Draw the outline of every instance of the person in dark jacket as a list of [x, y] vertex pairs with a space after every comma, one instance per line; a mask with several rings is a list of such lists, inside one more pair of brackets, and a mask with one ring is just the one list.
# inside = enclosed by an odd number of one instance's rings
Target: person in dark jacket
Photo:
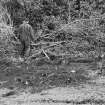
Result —
[[25, 22], [24, 20], [22, 24], [21, 24], [17, 30], [17, 34], [18, 32], [17, 37], [21, 43], [21, 45], [22, 47], [21, 46], [20, 56], [23, 57], [31, 55], [30, 54], [30, 46], [32, 41], [33, 43], [35, 39], [34, 38], [34, 31], [32, 27], [28, 22], [26, 19]]

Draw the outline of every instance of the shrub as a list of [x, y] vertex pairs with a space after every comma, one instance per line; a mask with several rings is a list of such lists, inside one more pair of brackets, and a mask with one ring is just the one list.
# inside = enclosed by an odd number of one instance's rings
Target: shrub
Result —
[[[13, 45], [11, 39], [12, 36], [14, 35], [13, 30], [12, 23], [10, 17], [10, 16], [3, 8], [1, 9], [0, 10], [1, 11], [2, 11], [0, 14], [1, 18], [0, 19], [0, 56], [1, 58], [5, 57], [9, 57], [13, 55], [14, 51], [13, 53], [14, 50]], [[6, 18], [10, 19], [9, 20], [9, 24], [8, 25], [8, 20]], [[4, 15], [5, 14], [7, 15]]]
[[10, 15], [12, 22], [13, 20], [13, 25], [15, 26], [18, 25], [16, 26], [20, 25], [23, 20], [24, 20], [25, 16], [25, 10], [23, 5], [21, 5], [21, 3], [17, 0], [6, 0], [8, 1], [4, 1], [3, 0], [2, 5], [6, 10], [7, 8], [7, 11]]

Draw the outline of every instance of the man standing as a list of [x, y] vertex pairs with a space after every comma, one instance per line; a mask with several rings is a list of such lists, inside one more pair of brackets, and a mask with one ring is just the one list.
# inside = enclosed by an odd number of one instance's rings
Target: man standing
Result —
[[17, 38], [20, 40], [21, 44], [21, 48], [20, 55], [22, 58], [27, 57], [30, 55], [30, 47], [32, 40], [34, 43], [35, 38], [34, 40], [34, 32], [32, 27], [28, 22], [28, 20], [27, 20], [23, 21], [23, 22], [19, 27], [17, 30]]

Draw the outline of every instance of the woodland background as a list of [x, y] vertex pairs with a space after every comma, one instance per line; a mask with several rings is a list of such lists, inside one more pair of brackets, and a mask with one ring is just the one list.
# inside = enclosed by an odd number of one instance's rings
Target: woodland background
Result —
[[[0, 79], [7, 78], [11, 81], [5, 86], [9, 86], [9, 84], [13, 83], [13, 78], [20, 77], [24, 78], [28, 77], [33, 83], [36, 87], [43, 88], [42, 83], [48, 84], [53, 81], [57, 85], [59, 81], [68, 83], [73, 79], [73, 81], [77, 81], [86, 80], [85, 76], [81, 74], [86, 74], [86, 71], [84, 69], [86, 69], [85, 65], [82, 64], [82, 70], [78, 71], [76, 75], [72, 75], [69, 70], [72, 65], [70, 65], [71, 62], [88, 63], [95, 62], [97, 57], [105, 52], [105, 0], [0, 0]], [[36, 43], [31, 45], [32, 51], [30, 56], [25, 63], [18, 59], [19, 55], [19, 50], [21, 49], [20, 42], [15, 37], [16, 34], [14, 30], [20, 25], [25, 18], [29, 18], [29, 23], [33, 28], [35, 33]], [[35, 67], [40, 67], [43, 65], [41, 73], [34, 71], [39, 69]], [[81, 69], [79, 63], [78, 66], [74, 66], [71, 70]], [[61, 70], [59, 67], [59, 65], [67, 65]], [[57, 69], [59, 69], [58, 71], [53, 71], [54, 68], [50, 68], [51, 65]], [[70, 66], [69, 69], [65, 70], [68, 64]], [[96, 64], [94, 69], [97, 71]], [[48, 71], [47, 71], [45, 67], [48, 67]], [[43, 76], [44, 80], [40, 80]], [[21, 79], [18, 80], [21, 82]], [[13, 76], [12, 78], [11, 80], [11, 76]], [[89, 66], [90, 68], [90, 63]], [[67, 72], [65, 73], [62, 72]], [[16, 83], [15, 79], [14, 80]]]
[[47, 49], [56, 55], [57, 53], [60, 54], [60, 53], [66, 56], [68, 53], [70, 57], [76, 56], [76, 57], [80, 56], [81, 57], [94, 57], [104, 52], [105, 42], [105, 1], [103, 0], [1, 0], [0, 3], [0, 54], [1, 58], [5, 58], [5, 57], [9, 58], [14, 56], [19, 48], [17, 48], [18, 44], [17, 45], [15, 41], [14, 43], [12, 37], [16, 35], [15, 34], [14, 29], [20, 25], [25, 18], [29, 18], [29, 23], [33, 28], [35, 32], [35, 39], [37, 36], [37, 43], [42, 42], [48, 42], [49, 44], [53, 44], [49, 42], [53, 42], [66, 41], [58, 46], [55, 46], [52, 50], [52, 48]]

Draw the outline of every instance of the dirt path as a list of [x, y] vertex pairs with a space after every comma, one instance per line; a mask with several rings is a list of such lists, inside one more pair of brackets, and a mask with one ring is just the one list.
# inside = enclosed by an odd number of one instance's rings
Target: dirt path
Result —
[[72, 87], [74, 86], [60, 87], [51, 89], [42, 91], [41, 93], [32, 94], [28, 92], [28, 90], [27, 88], [27, 92], [23, 92], [7, 97], [2, 97], [2, 94], [7, 92], [10, 90], [5, 89], [1, 89], [0, 92], [0, 105], [105, 105], [105, 77], [100, 77], [92, 81], [89, 82], [91, 83], [82, 84], [79, 86]]

